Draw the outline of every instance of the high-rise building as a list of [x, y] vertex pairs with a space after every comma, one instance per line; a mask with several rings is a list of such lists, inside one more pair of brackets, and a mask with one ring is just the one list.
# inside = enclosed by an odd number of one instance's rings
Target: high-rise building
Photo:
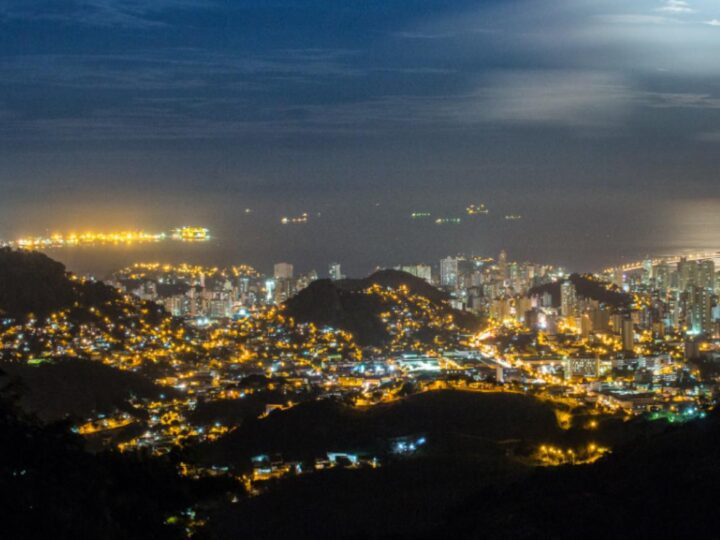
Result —
[[571, 281], [567, 280], [561, 284], [561, 313], [563, 317], [574, 317], [577, 313], [577, 297], [575, 285]]
[[707, 288], [699, 286], [691, 286], [688, 292], [688, 331], [693, 334], [703, 334], [710, 335], [714, 333], [712, 312], [712, 291]]
[[698, 265], [696, 261], [690, 261], [683, 257], [678, 263], [677, 267], [678, 279], [678, 289], [680, 292], [684, 292], [692, 285], [697, 284]]
[[274, 279], [267, 279], [265, 282], [265, 288], [264, 286], [265, 294], [265, 302], [268, 304], [273, 304], [275, 300], [275, 293], [276, 283]]
[[313, 270], [306, 274], [301, 276], [296, 280], [295, 287], [295, 291], [298, 292], [302, 290], [318, 279], [317, 271]]
[[248, 293], [250, 289], [250, 278], [247, 276], [240, 276], [237, 281], [237, 286], [239, 294], [243, 295]]
[[663, 262], [657, 265], [653, 268], [653, 275], [655, 288], [661, 291], [666, 291], [670, 288], [671, 284], [671, 270], [668, 264]]
[[275, 279], [276, 284], [274, 294], [274, 301], [276, 304], [280, 304], [284, 302], [291, 297], [294, 293], [294, 284], [292, 279], [283, 278], [281, 279]]
[[498, 260], [498, 270], [499, 277], [502, 281], [507, 278], [508, 271], [507, 264], [507, 254], [505, 250], [502, 250], [499, 255]]
[[431, 266], [422, 264], [418, 264], [416, 265], [402, 266], [400, 269], [405, 272], [409, 273], [414, 276], [424, 280], [428, 282], [428, 283], [432, 283], [432, 270]]
[[622, 270], [618, 268], [613, 271], [612, 279], [612, 283], [616, 285], [617, 287], [622, 288], [623, 288], [625, 280], [625, 278], [624, 274]]
[[232, 302], [229, 294], [225, 292], [214, 292], [209, 302], [208, 316], [212, 318], [225, 318], [231, 315]]
[[545, 308], [549, 308], [553, 307], [553, 299], [552, 295], [548, 292], [545, 292], [540, 296], [539, 301], [539, 306]]
[[633, 352], [634, 348], [634, 324], [632, 320], [629, 316], [625, 316], [622, 320], [622, 336], [623, 352]]
[[331, 263], [329, 266], [329, 273], [330, 279], [335, 281], [344, 279], [344, 277], [341, 271], [341, 265], [338, 263]]
[[452, 288], [456, 288], [458, 284], [458, 258], [449, 257], [440, 261], [440, 285], [443, 287]]
[[653, 271], [652, 260], [646, 258], [642, 264], [643, 271], [642, 272], [642, 281], [643, 285], [649, 286], [651, 283], [653, 275]]
[[715, 262], [711, 259], [698, 261], [697, 278], [697, 286], [714, 292], [715, 284]]
[[274, 265], [274, 277], [276, 280], [281, 279], [293, 279], [293, 265], [285, 262], [281, 262]]

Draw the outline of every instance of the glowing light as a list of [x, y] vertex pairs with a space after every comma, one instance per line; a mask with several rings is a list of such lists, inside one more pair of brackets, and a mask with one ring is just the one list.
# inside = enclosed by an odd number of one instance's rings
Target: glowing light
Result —
[[[110, 245], [127, 245], [145, 243], [155, 243], [165, 241], [169, 236], [165, 233], [152, 233], [141, 230], [126, 230], [114, 232], [95, 232], [89, 231], [81, 233], [54, 233], [47, 237], [22, 237], [9, 243], [10, 247], [29, 250], [81, 246]], [[195, 227], [183, 227], [174, 230], [170, 237], [175, 240], [182, 241], [208, 241], [210, 237], [208, 229]]]

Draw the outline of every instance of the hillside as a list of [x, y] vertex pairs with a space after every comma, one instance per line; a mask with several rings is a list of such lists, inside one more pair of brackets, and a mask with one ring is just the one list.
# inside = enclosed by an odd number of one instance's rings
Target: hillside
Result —
[[423, 456], [390, 464], [377, 470], [333, 471], [329, 473], [302, 476], [285, 482], [282, 488], [218, 510], [210, 522], [210, 531], [221, 539], [242, 533], [257, 539], [285, 537], [323, 539], [346, 537], [350, 530], [355, 538], [449, 538], [464, 539], [487, 538], [681, 538], [712, 537], [720, 524], [715, 502], [720, 492], [720, 419], [717, 412], [703, 420], [680, 426], [672, 426], [655, 435], [641, 436], [614, 449], [611, 455], [591, 465], [529, 468], [505, 459], [478, 461], [453, 457]]
[[334, 282], [337, 287], [349, 291], [358, 291], [366, 289], [374, 284], [377, 284], [383, 287], [396, 289], [402, 286], [406, 286], [412, 294], [416, 294], [427, 298], [434, 303], [439, 304], [449, 301], [449, 295], [433, 286], [423, 279], [417, 277], [403, 271], [388, 269], [383, 269], [375, 272], [369, 276], [361, 279], [345, 279]]
[[76, 290], [74, 285], [67, 277], [64, 265], [51, 259], [45, 255], [37, 252], [14, 251], [4, 247], [0, 252], [0, 313], [12, 317], [16, 317], [31, 313], [42, 315], [72, 305], [76, 295]]
[[[632, 297], [620, 289], [612, 285], [598, 281], [589, 276], [577, 274], [573, 274], [569, 276], [568, 280], [574, 284], [578, 297], [594, 300], [607, 305], [620, 309], [626, 308], [632, 303]], [[562, 281], [557, 281], [552, 283], [546, 284], [533, 288], [528, 292], [528, 296], [538, 296], [548, 293], [552, 296], [553, 306], [560, 307], [561, 301], [561, 289]]]
[[686, 538], [712, 536], [720, 524], [715, 502], [720, 491], [720, 417], [716, 411], [707, 418], [679, 427], [668, 427], [665, 432], [652, 437], [638, 439], [591, 466], [538, 470], [521, 482], [493, 486], [475, 493], [447, 516], [442, 531], [456, 538], [475, 538], [479, 535], [529, 538], [534, 537], [573, 538], [587, 536], [590, 531], [595, 538], [616, 538], [630, 536], [669, 538]]
[[160, 388], [144, 377], [127, 371], [118, 370], [99, 363], [77, 359], [57, 360], [57, 361], [36, 366], [24, 363], [0, 363], [0, 369], [5, 372], [14, 385], [19, 396], [19, 405], [25, 412], [35, 415], [40, 419], [48, 422], [60, 420], [68, 417], [82, 420], [96, 413], [113, 413], [117, 408], [134, 414], [136, 410], [129, 405], [130, 398], [145, 399], [157, 399], [160, 394], [170, 395], [174, 393], [173, 389]]
[[328, 451], [336, 450], [384, 452], [388, 438], [423, 433], [427, 434], [434, 447], [460, 436], [492, 444], [506, 440], [548, 440], [560, 435], [552, 408], [532, 398], [517, 394], [440, 391], [413, 395], [397, 402], [378, 405], [366, 410], [360, 410], [328, 400], [303, 403], [288, 410], [275, 412], [266, 418], [247, 421], [236, 430], [206, 449], [211, 462], [241, 464], [251, 456], [262, 453], [280, 453], [286, 457], [307, 458], [324, 455]]
[[2, 537], [8, 539], [53, 538], [62, 539], [81, 538], [169, 540], [187, 538], [182, 521], [169, 526], [167, 519], [206, 498], [223, 495], [229, 486], [211, 480], [195, 481], [177, 476], [176, 465], [169, 460], [111, 452], [91, 454], [83, 450], [83, 439], [66, 431], [63, 425], [43, 425], [19, 412], [0, 388], [0, 432], [2, 436], [0, 447], [0, 504], [3, 509]]
[[[319, 326], [328, 326], [344, 330], [352, 334], [360, 345], [381, 346], [393, 340], [389, 327], [397, 325], [398, 318], [392, 316], [403, 313], [417, 320], [427, 322], [413, 337], [420, 341], [429, 342], [437, 336], [431, 323], [448, 315], [452, 316], [453, 324], [462, 330], [475, 330], [479, 325], [478, 319], [471, 314], [452, 309], [447, 302], [447, 295], [421, 279], [404, 272], [392, 270], [381, 270], [364, 279], [333, 282], [329, 280], [318, 280], [289, 300], [284, 305], [287, 314], [300, 322], [311, 322]], [[389, 314], [386, 320], [382, 320], [382, 314]]]
[[[99, 282], [77, 279], [66, 271], [65, 266], [41, 253], [4, 248], [0, 250], [0, 315], [20, 320], [27, 318], [31, 314], [38, 318], [42, 318], [52, 313], [66, 311], [75, 322], [92, 322], [98, 318], [92, 314], [93, 310], [102, 309], [106, 315], [113, 317], [125, 315], [137, 307], [129, 304], [116, 289]], [[153, 305], [153, 309], [148, 312], [149, 317], [162, 314], [162, 310]]]
[[116, 365], [141, 359], [143, 364], [163, 368], [176, 337], [173, 331], [179, 324], [170, 317], [161, 306], [121, 293], [113, 287], [95, 281], [78, 278], [66, 272], [64, 266], [40, 253], [2, 249], [0, 253], [0, 315], [0, 350], [0, 361], [23, 362], [33, 358], [61, 358], [65, 357], [94, 358], [100, 356]]

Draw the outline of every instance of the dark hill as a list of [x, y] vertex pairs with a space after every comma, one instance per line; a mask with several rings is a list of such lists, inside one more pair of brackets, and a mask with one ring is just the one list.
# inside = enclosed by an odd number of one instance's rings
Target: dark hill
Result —
[[167, 519], [182, 512], [208, 496], [221, 496], [229, 487], [208, 480], [198, 482], [177, 476], [177, 464], [167, 459], [151, 458], [147, 456], [109, 452], [91, 454], [83, 450], [84, 442], [81, 437], [71, 434], [63, 424], [43, 425], [19, 412], [8, 398], [0, 391], [0, 502], [3, 512], [1, 537], [6, 540], [43, 538], [72, 539], [88, 538], [113, 540], [128, 539], [177, 539], [188, 538], [182, 523], [169, 525]]
[[31, 313], [42, 315], [61, 308], [71, 305], [75, 298], [75, 288], [67, 277], [64, 265], [51, 259], [45, 255], [37, 252], [14, 251], [8, 248], [2, 248], [0, 252], [0, 314], [4, 313], [12, 317], [16, 317]]
[[19, 395], [19, 404], [23, 410], [36, 416], [43, 421], [56, 421], [67, 417], [83, 419], [95, 413], [111, 413], [117, 409], [124, 410], [134, 415], [135, 409], [128, 404], [130, 397], [156, 399], [161, 394], [170, 395], [174, 394], [174, 390], [159, 387], [141, 375], [119, 370], [96, 362], [74, 359], [67, 359], [35, 366], [23, 363], [2, 363], [0, 367], [13, 381]]
[[253, 455], [264, 453], [280, 453], [287, 457], [303, 458], [323, 455], [329, 450], [353, 450], [381, 451], [388, 438], [420, 433], [436, 434], [430, 438], [437, 440], [456, 435], [492, 442], [510, 439], [545, 440], [554, 438], [559, 432], [552, 407], [529, 397], [517, 394], [440, 391], [414, 395], [397, 402], [378, 405], [367, 410], [360, 410], [329, 400], [306, 402], [285, 411], [274, 412], [267, 418], [247, 421], [236, 430], [207, 448], [207, 454], [212, 462], [240, 464]]
[[475, 538], [479, 535], [532, 538], [574, 538], [591, 536], [595, 538], [639, 537], [644, 538], [685, 538], [715, 536], [720, 524], [715, 502], [720, 494], [720, 418], [716, 412], [706, 419], [679, 427], [672, 427], [662, 434], [633, 442], [591, 466], [554, 469], [539, 469], [524, 481], [487, 488], [475, 494], [448, 516], [442, 531], [454, 538]]
[[80, 321], [87, 321], [93, 318], [86, 313], [89, 308], [103, 308], [106, 315], [120, 314], [127, 306], [117, 290], [102, 283], [73, 279], [62, 264], [41, 253], [2, 248], [0, 252], [0, 313], [12, 318], [21, 319], [33, 314], [38, 317], [43, 317], [53, 312], [68, 309], [72, 311], [72, 319]]
[[438, 304], [449, 301], [449, 295], [433, 286], [424, 280], [406, 272], [389, 269], [386, 269], [377, 271], [366, 278], [358, 279], [346, 279], [335, 282], [335, 285], [339, 288], [351, 291], [358, 291], [363, 290], [375, 284], [385, 287], [396, 289], [403, 285], [407, 287], [411, 293], [419, 295], [429, 299], [434, 303]]
[[384, 325], [378, 316], [383, 310], [383, 303], [378, 297], [340, 288], [329, 280], [319, 280], [314, 282], [285, 303], [286, 313], [298, 321], [307, 323], [312, 322], [319, 326], [328, 326], [345, 330], [351, 333], [361, 345], [379, 344], [387, 340], [388, 336]]
[[501, 538], [539, 539], [544, 538], [693, 538], [716, 537], [720, 522], [716, 501], [720, 491], [720, 422], [716, 413], [703, 420], [676, 427], [613, 449], [613, 453], [593, 465], [553, 468], [512, 468], [496, 463], [420, 457], [371, 470], [341, 471], [298, 477], [263, 495], [223, 510], [211, 520], [210, 528], [220, 537], [232, 537], [242, 532], [254, 538], [309, 538], [318, 539], [347, 537], [350, 530], [353, 538], [452, 538], [456, 539]]
[[[594, 300], [599, 302], [620, 309], [628, 308], [632, 301], [632, 297], [613, 285], [597, 281], [590, 276], [577, 274], [573, 274], [567, 279], [573, 283], [576, 289], [578, 297]], [[564, 281], [555, 282], [535, 287], [528, 292], [528, 296], [537, 296], [548, 293], [552, 296], [553, 306], [560, 307], [561, 301], [561, 286]]]
[[258, 391], [244, 397], [236, 399], [225, 399], [203, 402], [199, 402], [195, 409], [189, 414], [189, 421], [202, 425], [220, 422], [226, 425], [238, 426], [246, 420], [256, 418], [264, 412], [267, 404], [280, 404], [288, 402], [288, 396], [276, 391]]
[[389, 337], [385, 326], [378, 316], [390, 306], [377, 295], [365, 294], [364, 291], [375, 284], [385, 288], [397, 289], [402, 285], [406, 286], [411, 294], [427, 298], [436, 309], [445, 314], [453, 314], [456, 323], [462, 328], [470, 330], [478, 327], [478, 320], [471, 314], [452, 309], [447, 302], [448, 296], [423, 280], [404, 272], [392, 270], [381, 270], [364, 279], [343, 280], [335, 282], [328, 280], [317, 280], [285, 303], [286, 313], [299, 322], [312, 322], [319, 326], [328, 326], [345, 330], [351, 333], [360, 345], [380, 345], [386, 342]]

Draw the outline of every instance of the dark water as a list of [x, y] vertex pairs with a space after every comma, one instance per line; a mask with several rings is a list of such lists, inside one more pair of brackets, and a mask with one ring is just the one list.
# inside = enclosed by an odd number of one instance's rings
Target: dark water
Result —
[[[104, 277], [114, 270], [135, 262], [185, 262], [208, 265], [249, 264], [264, 272], [271, 272], [273, 263], [284, 261], [295, 264], [297, 273], [315, 269], [323, 276], [330, 262], [338, 261], [348, 275], [365, 275], [376, 267], [421, 262], [436, 264], [441, 257], [460, 253], [493, 256], [505, 248], [512, 259], [564, 265], [571, 270], [594, 270], [613, 264], [654, 256], [675, 254], [686, 251], [712, 251], [720, 249], [720, 200], [657, 202], [650, 200], [645, 204], [586, 200], [571, 204], [549, 205], [545, 202], [499, 209], [486, 216], [469, 217], [456, 209], [434, 211], [430, 219], [414, 220], [409, 217], [411, 210], [425, 210], [409, 205], [379, 203], [323, 207], [319, 215], [311, 213], [309, 223], [281, 226], [278, 214], [268, 211], [244, 215], [242, 211], [218, 215], [214, 223], [201, 223], [211, 227], [215, 239], [202, 245], [170, 242], [132, 246], [71, 248], [48, 250], [49, 255], [65, 263], [71, 271]], [[435, 217], [462, 217], [460, 225], [435, 225]], [[523, 220], [505, 221], [505, 211], [523, 214]]]

